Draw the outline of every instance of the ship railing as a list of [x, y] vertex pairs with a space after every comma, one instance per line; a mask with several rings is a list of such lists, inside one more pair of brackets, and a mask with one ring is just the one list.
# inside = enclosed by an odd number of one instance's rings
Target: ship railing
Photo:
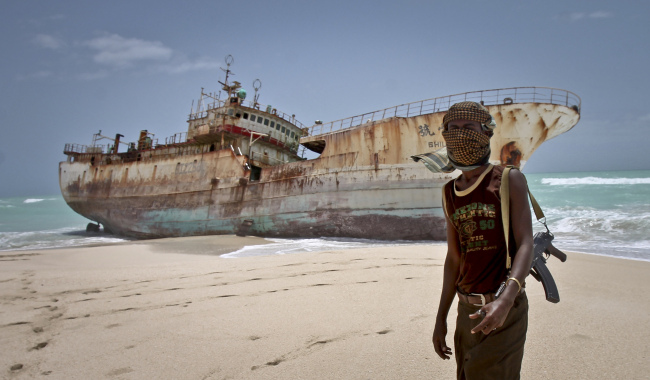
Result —
[[107, 145], [99, 145], [89, 146], [80, 144], [66, 143], [64, 147], [64, 154], [72, 153], [85, 154], [97, 154], [97, 153], [101, 154], [107, 151]]
[[215, 98], [214, 101], [206, 104], [202, 106], [196, 111], [189, 114], [189, 121], [203, 118], [208, 116], [208, 111], [221, 107], [225, 106], [225, 101], [220, 100]]
[[251, 101], [249, 104], [249, 108], [252, 108], [262, 112], [276, 116], [300, 128], [306, 127], [300, 122], [296, 119], [294, 114], [290, 115], [283, 112], [274, 108], [270, 105], [257, 104]]
[[290, 115], [276, 109], [276, 113], [270, 113], [273, 115], [279, 117], [292, 124], [300, 128], [304, 128], [305, 126], [295, 118], [295, 115]]
[[403, 104], [323, 124], [317, 124], [308, 128], [309, 135], [318, 135], [336, 132], [347, 129], [357, 128], [369, 123], [393, 117], [411, 117], [446, 111], [455, 103], [465, 101], [475, 101], [487, 106], [494, 105], [525, 103], [543, 103], [561, 105], [572, 108], [580, 114], [581, 106], [581, 98], [576, 94], [566, 90], [547, 87], [516, 87], [468, 92]]
[[301, 145], [300, 144], [296, 153], [297, 155], [303, 159], [306, 159], [306, 155], [312, 150], [308, 150], [305, 146]]
[[[165, 138], [165, 144], [163, 145], [171, 145], [183, 143], [187, 142], [187, 132], [181, 132]], [[156, 146], [158, 145], [157, 143]]]
[[272, 166], [274, 166], [288, 163], [290, 161], [286, 161], [275, 158], [269, 156], [259, 152], [253, 151], [250, 158], [252, 160], [266, 164]]

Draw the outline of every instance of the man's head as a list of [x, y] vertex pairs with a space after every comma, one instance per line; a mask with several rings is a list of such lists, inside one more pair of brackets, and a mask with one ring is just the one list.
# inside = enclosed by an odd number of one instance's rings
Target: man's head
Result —
[[448, 154], [451, 163], [457, 168], [461, 170], [471, 170], [488, 162], [490, 154], [490, 138], [493, 134], [493, 130], [497, 125], [485, 107], [478, 103], [472, 102], [461, 102], [453, 105], [445, 115], [443, 119], [443, 130], [442, 135], [445, 140]]
[[483, 131], [487, 132], [487, 135], [491, 137], [496, 124], [487, 109], [479, 103], [469, 101], [461, 102], [452, 105], [443, 118], [443, 130], [448, 131], [450, 122], [454, 128], [463, 125], [467, 125], [473, 122], [479, 123]]

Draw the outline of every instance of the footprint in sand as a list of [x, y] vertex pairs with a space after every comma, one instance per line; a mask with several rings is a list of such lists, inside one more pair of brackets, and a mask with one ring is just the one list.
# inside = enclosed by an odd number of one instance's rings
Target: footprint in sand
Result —
[[28, 324], [31, 322], [23, 321], [18, 321], [20, 322], [16, 322], [10, 323], [4, 326], [14, 326]]
[[22, 369], [23, 368], [23, 364], [17, 363], [19, 364], [15, 364], [10, 367], [10, 370], [13, 371], [17, 371]]
[[30, 351], [34, 350], [38, 350], [42, 349], [48, 345], [48, 342], [43, 342], [39, 343], [35, 346], [30, 349]]
[[107, 376], [112, 377], [121, 375], [129, 373], [134, 371], [132, 368], [128, 367], [124, 368], [122, 368], [116, 369], [108, 373], [107, 372]]

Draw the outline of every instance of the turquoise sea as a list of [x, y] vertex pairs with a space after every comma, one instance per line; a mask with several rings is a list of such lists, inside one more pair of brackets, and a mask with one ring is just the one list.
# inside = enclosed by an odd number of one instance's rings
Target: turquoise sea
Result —
[[[555, 236], [554, 244], [558, 249], [650, 261], [650, 251], [650, 171], [605, 172], [526, 174], [530, 188], [546, 214], [548, 227]], [[59, 194], [49, 196], [0, 198], [0, 251], [64, 247], [120, 242], [128, 239], [102, 234], [86, 234], [85, 229], [88, 220], [74, 213], [65, 203]], [[324, 239], [270, 239], [274, 242], [266, 246], [249, 247], [227, 256], [233, 257], [291, 253], [374, 246], [420, 244], [424, 243], [403, 241], [395, 242], [322, 238]], [[534, 221], [535, 232], [545, 228], [540, 224]], [[430, 242], [438, 245], [443, 242]]]
[[[548, 227], [555, 236], [554, 245], [560, 249], [650, 261], [650, 237], [647, 233], [650, 229], [650, 171], [612, 171], [610, 172], [586, 172], [539, 174], [526, 174], [530, 189], [545, 213]], [[535, 221], [533, 225], [536, 232], [545, 228]]]

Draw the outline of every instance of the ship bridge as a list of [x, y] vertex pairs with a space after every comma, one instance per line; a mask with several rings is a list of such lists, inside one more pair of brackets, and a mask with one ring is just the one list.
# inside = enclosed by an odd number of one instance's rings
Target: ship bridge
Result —
[[189, 115], [187, 139], [206, 144], [211, 144], [211, 150], [217, 150], [230, 147], [237, 149], [239, 153], [248, 155], [257, 164], [265, 166], [274, 165], [295, 161], [300, 159], [297, 155], [299, 145], [299, 140], [306, 132], [306, 128], [293, 115], [289, 115], [276, 109], [269, 105], [263, 111], [261, 105], [254, 103], [250, 107], [243, 105], [243, 99], [232, 95], [227, 102], [216, 99], [209, 105], [205, 111], [200, 110]]

